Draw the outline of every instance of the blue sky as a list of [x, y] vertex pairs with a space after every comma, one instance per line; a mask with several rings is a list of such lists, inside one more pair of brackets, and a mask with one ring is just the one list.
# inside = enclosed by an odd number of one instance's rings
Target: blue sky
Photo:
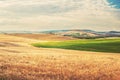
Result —
[[90, 29], [100, 31], [106, 31], [115, 30], [120, 31], [120, 0], [0, 0], [0, 31], [16, 30], [17, 31], [39, 31], [46, 30], [65, 29]]
[[120, 0], [108, 0], [108, 1], [112, 7], [113, 6], [114, 8], [118, 8], [119, 10], [120, 6]]

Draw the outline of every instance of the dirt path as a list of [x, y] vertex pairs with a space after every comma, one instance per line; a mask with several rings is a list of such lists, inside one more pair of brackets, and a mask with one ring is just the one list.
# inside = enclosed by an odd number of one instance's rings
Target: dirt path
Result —
[[33, 42], [39, 42], [40, 40], [31, 39], [18, 37], [16, 36], [12, 36], [0, 34], [0, 80], [120, 80], [120, 54], [112, 53], [101, 53], [95, 52], [79, 51], [69, 50], [57, 49], [53, 49], [37, 48], [30, 45], [29, 44]]

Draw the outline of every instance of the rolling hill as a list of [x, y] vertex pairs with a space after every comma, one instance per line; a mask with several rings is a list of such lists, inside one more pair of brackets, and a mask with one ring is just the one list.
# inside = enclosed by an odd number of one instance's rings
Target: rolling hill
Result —
[[120, 37], [120, 32], [116, 31], [102, 32], [95, 31], [91, 30], [84, 30], [74, 29], [72, 30], [57, 30], [49, 31], [45, 31], [42, 33], [52, 34], [66, 36], [68, 36], [76, 38], [89, 38], [87, 39], [92, 38], [97, 38], [110, 37]]
[[[6, 34], [0, 34], [0, 80], [89, 80], [120, 80], [120, 54], [115, 53], [95, 52], [85, 51], [67, 50], [63, 49], [47, 48], [39, 48], [31, 46], [31, 43], [44, 42], [44, 40], [37, 39], [33, 38], [38, 36], [34, 35], [28, 37], [28, 35], [23, 37], [10, 35]], [[56, 44], [59, 45], [63, 45], [61, 44]]]

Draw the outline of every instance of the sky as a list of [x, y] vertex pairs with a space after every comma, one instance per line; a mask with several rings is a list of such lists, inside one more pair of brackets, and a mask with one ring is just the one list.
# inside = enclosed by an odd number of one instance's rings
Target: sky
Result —
[[74, 29], [89, 29], [99, 31], [120, 31], [120, 0], [0, 0], [0, 31], [36, 31], [51, 30], [55, 30]]

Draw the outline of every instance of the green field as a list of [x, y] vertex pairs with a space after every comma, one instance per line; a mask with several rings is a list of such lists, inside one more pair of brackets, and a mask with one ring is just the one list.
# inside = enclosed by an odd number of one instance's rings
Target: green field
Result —
[[57, 48], [66, 49], [77, 50], [90, 51], [103, 52], [107, 52], [120, 53], [120, 38], [115, 38], [117, 39], [85, 39], [77, 40], [67, 41], [53, 42], [49, 41], [51, 42], [46, 42], [36, 43], [31, 44], [36, 47], [51, 48]]

